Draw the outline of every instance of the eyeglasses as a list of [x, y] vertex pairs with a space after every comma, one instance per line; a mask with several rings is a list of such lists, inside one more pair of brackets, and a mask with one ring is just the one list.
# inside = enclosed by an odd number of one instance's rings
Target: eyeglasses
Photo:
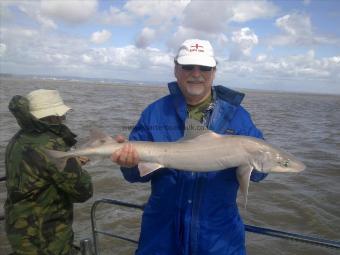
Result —
[[[191, 71], [194, 70], [194, 69], [196, 65], [180, 65], [182, 69], [183, 70], [187, 71]], [[198, 65], [199, 70], [203, 72], [207, 72], [212, 70], [214, 68], [209, 66], [204, 66]]]

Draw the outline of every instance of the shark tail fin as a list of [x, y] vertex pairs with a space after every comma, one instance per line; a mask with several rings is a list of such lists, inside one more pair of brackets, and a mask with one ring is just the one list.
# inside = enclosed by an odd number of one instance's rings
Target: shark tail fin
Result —
[[71, 156], [66, 152], [61, 151], [51, 150], [45, 149], [44, 151], [45, 153], [48, 157], [51, 162], [56, 166], [59, 171], [63, 171], [66, 165], [67, 161]]

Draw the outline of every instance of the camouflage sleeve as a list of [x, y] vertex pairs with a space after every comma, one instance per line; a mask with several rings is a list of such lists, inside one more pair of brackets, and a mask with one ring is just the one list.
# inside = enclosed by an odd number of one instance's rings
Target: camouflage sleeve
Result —
[[70, 158], [67, 162], [63, 172], [57, 171], [53, 177], [56, 182], [59, 188], [60, 188], [64, 191], [69, 194], [73, 202], [84, 202], [93, 196], [93, 188], [91, 180], [91, 177], [86, 170], [82, 169], [78, 161], [74, 158]]
[[92, 196], [93, 192], [93, 188], [90, 176], [87, 171], [83, 170], [78, 162], [75, 158], [70, 158], [67, 162], [64, 171], [58, 171], [56, 167], [53, 163], [49, 161], [48, 157], [44, 154], [41, 148], [26, 148], [24, 155], [24, 160], [30, 165], [37, 167], [42, 178], [49, 180], [61, 190], [69, 197], [72, 202], [83, 202], [87, 200]]

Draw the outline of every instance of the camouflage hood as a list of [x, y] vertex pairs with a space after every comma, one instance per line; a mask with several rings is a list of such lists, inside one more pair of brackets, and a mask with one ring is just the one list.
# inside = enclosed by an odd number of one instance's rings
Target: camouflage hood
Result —
[[9, 104], [9, 109], [16, 119], [18, 124], [24, 132], [28, 132], [31, 133], [35, 132], [40, 133], [48, 132], [49, 131], [63, 138], [63, 139], [67, 145], [72, 146], [76, 143], [75, 139], [76, 135], [70, 131], [68, 127], [62, 124], [53, 125], [39, 120], [32, 115], [29, 110], [29, 104], [28, 99], [19, 95], [15, 95], [11, 100]]

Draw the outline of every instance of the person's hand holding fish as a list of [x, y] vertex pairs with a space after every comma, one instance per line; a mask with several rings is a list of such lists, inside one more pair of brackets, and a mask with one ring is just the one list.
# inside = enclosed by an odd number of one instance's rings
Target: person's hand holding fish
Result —
[[88, 157], [80, 156], [76, 157], [76, 158], [80, 164], [80, 165], [84, 166], [83, 165], [87, 164], [90, 160]]
[[[112, 161], [123, 167], [133, 167], [139, 164], [139, 156], [137, 151], [133, 145], [129, 143], [125, 144], [121, 149], [115, 151], [111, 156]], [[126, 141], [125, 137], [121, 135], [116, 135], [115, 140], [119, 143], [123, 143]]]

